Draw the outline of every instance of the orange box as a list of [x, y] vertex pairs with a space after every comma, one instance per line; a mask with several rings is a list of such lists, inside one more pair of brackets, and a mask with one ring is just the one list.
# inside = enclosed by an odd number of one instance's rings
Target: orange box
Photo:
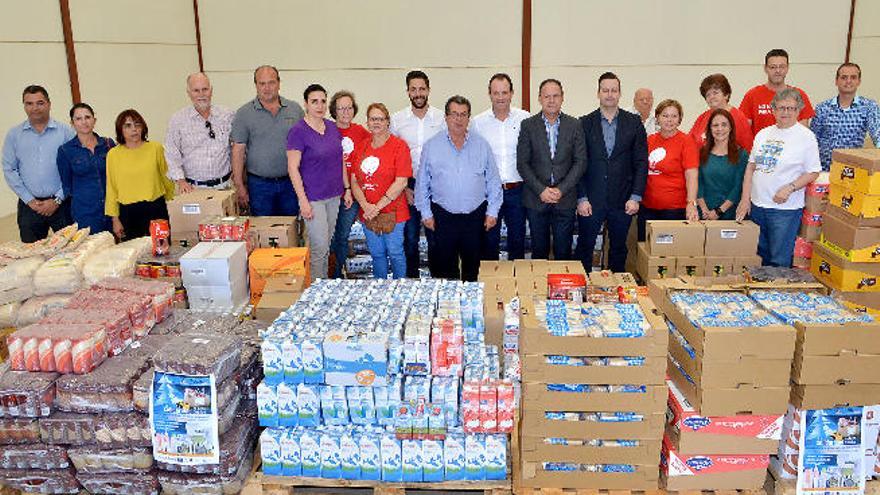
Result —
[[255, 249], [248, 258], [251, 298], [251, 303], [258, 301], [266, 284], [268, 278], [278, 276], [289, 276], [302, 277], [305, 281], [304, 285], [307, 286], [310, 279], [309, 266], [310, 257], [309, 248], [263, 248]]

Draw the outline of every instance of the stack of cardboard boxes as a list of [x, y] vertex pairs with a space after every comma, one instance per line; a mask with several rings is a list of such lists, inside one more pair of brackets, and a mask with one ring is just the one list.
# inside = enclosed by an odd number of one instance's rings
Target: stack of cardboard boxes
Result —
[[180, 257], [180, 268], [182, 280], [186, 290], [190, 308], [200, 310], [224, 312], [242, 310], [248, 301], [248, 262], [246, 242], [201, 242]]
[[185, 239], [190, 247], [198, 241], [198, 232], [200, 223], [212, 217], [223, 217], [237, 215], [238, 210], [234, 190], [195, 189], [191, 192], [177, 195], [174, 199], [167, 203], [171, 236], [175, 242]]
[[817, 180], [807, 186], [805, 192], [805, 203], [800, 230], [796, 241], [793, 259], [793, 266], [798, 268], [809, 269], [813, 245], [820, 240], [824, 216], [827, 210], [828, 204], [829, 180], [827, 174], [823, 172]]
[[257, 318], [264, 321], [272, 321], [283, 311], [296, 302], [304, 289], [309, 285], [310, 277], [309, 266], [310, 254], [308, 248], [258, 248], [251, 253], [248, 259], [248, 270], [250, 281], [250, 303], [255, 305]]
[[643, 281], [684, 276], [722, 276], [741, 273], [744, 267], [760, 265], [762, 260], [756, 256], [759, 227], [750, 221], [740, 223], [720, 220], [694, 223], [683, 221], [651, 221], [647, 222], [646, 242], [638, 244], [637, 271]]
[[825, 216], [821, 241], [814, 245], [811, 270], [818, 279], [833, 289], [839, 292], [838, 296], [854, 308], [880, 314], [880, 285], [877, 280], [880, 275], [880, 150], [854, 149], [833, 151], [830, 178], [831, 182], [828, 208]]

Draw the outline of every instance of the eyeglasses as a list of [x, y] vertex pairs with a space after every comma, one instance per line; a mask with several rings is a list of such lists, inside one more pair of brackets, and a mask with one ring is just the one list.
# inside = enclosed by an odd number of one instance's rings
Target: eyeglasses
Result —
[[208, 130], [208, 134], [210, 139], [215, 139], [216, 135], [212, 127], [212, 125], [210, 121], [205, 121], [205, 126]]
[[469, 113], [449, 112], [447, 115], [450, 117], [458, 119], [464, 119], [469, 118]]
[[338, 112], [348, 112], [353, 111], [354, 108], [350, 106], [346, 106], [348, 107], [337, 107], [336, 110]]
[[795, 112], [798, 110], [798, 106], [776, 106], [775, 109], [780, 112]]
[[374, 122], [376, 123], [383, 122], [387, 120], [385, 117], [369, 117], [367, 120], [370, 122]]

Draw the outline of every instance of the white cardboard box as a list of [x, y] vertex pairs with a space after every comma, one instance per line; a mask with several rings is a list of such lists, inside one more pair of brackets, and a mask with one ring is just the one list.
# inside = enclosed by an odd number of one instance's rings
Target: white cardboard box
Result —
[[215, 311], [224, 310], [234, 310], [246, 304], [249, 299], [249, 295], [248, 286], [245, 280], [233, 282], [229, 285], [219, 286], [187, 286], [187, 296], [189, 303], [190, 309]]
[[189, 292], [191, 287], [200, 286], [228, 286], [235, 282], [241, 282], [247, 289], [247, 250], [244, 242], [201, 242], [194, 247], [180, 258], [181, 275], [185, 286]]

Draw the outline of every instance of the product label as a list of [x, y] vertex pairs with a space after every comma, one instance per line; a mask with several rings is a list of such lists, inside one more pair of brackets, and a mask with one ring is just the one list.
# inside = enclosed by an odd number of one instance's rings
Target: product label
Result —
[[720, 231], [720, 235], [721, 239], [736, 239], [738, 235], [738, 231], [734, 229], [723, 229]]
[[845, 407], [841, 408], [803, 411], [800, 420], [800, 432], [798, 461], [797, 494], [863, 494], [865, 487], [865, 470], [873, 468], [865, 466], [865, 450], [867, 446], [863, 430], [865, 421], [863, 407]]
[[155, 371], [150, 393], [150, 419], [154, 457], [158, 462], [179, 465], [219, 464], [218, 409], [215, 378], [211, 375], [188, 376]]
[[674, 234], [663, 234], [655, 236], [654, 240], [654, 244], [673, 244], [674, 240]]
[[196, 203], [191, 204], [186, 204], [182, 205], [182, 210], [181, 210], [183, 214], [192, 215], [197, 215], [201, 214], [200, 204]]

